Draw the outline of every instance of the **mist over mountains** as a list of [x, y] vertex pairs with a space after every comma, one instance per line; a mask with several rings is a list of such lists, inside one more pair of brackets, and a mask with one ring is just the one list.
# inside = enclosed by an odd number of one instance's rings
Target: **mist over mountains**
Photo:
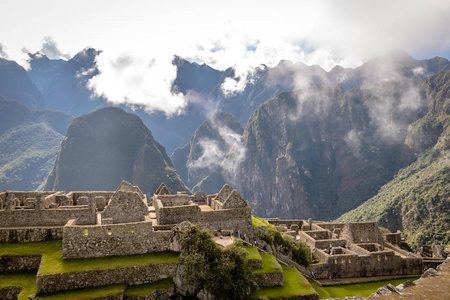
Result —
[[[448, 94], [450, 62], [441, 56], [418, 61], [401, 50], [392, 51], [353, 69], [336, 66], [328, 72], [318, 66], [282, 61], [272, 68], [262, 65], [245, 78], [239, 78], [234, 67], [221, 71], [176, 57], [172, 60], [177, 74], [170, 90], [184, 97], [185, 105], [181, 113], [168, 116], [162, 111], [149, 110], [145, 105], [133, 105], [125, 99], [115, 99], [116, 108], [109, 108], [111, 99], [92, 93], [92, 82], [100, 72], [96, 62], [102, 51], [85, 49], [69, 60], [51, 59], [40, 53], [29, 54], [29, 69], [25, 70], [12, 60], [0, 59], [0, 106], [2, 118], [0, 132], [0, 179], [1, 189], [32, 190], [45, 185], [45, 189], [113, 189], [123, 179], [139, 185], [144, 192], [152, 194], [162, 180], [174, 192], [181, 190], [216, 192], [225, 182], [237, 188], [250, 203], [255, 214], [264, 217], [334, 219], [362, 204], [367, 208], [369, 202], [378, 207], [386, 207], [377, 203], [394, 197], [385, 190], [394, 190], [407, 182], [419, 165], [444, 166], [437, 176], [439, 184], [433, 188], [447, 191], [448, 166], [444, 163], [448, 147]], [[367, 220], [369, 215], [391, 230], [412, 228], [409, 224], [425, 224], [420, 220], [404, 222], [404, 210], [393, 204], [398, 209], [387, 217], [388, 212], [367, 213], [361, 208], [345, 216], [346, 220]], [[417, 203], [405, 200], [402, 205], [411, 210], [431, 196], [435, 204], [448, 202], [442, 193], [432, 194], [422, 193], [414, 198]], [[448, 211], [438, 207], [434, 220], [448, 220]], [[427, 232], [427, 240], [435, 236]]]

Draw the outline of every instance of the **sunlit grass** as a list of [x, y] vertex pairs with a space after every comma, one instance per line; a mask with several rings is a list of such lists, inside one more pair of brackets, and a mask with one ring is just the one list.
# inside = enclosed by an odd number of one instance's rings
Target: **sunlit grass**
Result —
[[115, 284], [117, 285], [112, 285], [92, 288], [88, 288], [76, 290], [58, 292], [47, 295], [39, 295], [34, 299], [43, 300], [56, 300], [60, 299], [69, 300], [87, 300], [106, 297], [113, 296], [121, 295], [125, 290], [127, 286], [126, 284]]
[[274, 256], [269, 254], [264, 253], [260, 253], [260, 255], [262, 259], [262, 268], [253, 270], [252, 271], [253, 274], [261, 274], [272, 273], [281, 272], [282, 270], [281, 266], [280, 265]]
[[0, 255], [42, 255], [41, 264], [38, 274], [52, 274], [72, 272], [79, 272], [91, 270], [112, 269], [124, 267], [139, 266], [151, 264], [170, 263], [177, 263], [179, 258], [179, 253], [167, 251], [165, 252], [157, 252], [139, 255], [115, 256], [109, 257], [78, 259], [62, 259], [62, 241], [52, 241], [50, 242], [44, 242], [17, 244], [0, 244]]
[[0, 289], [2, 288], [14, 286], [20, 286], [21, 290], [17, 300], [28, 300], [28, 296], [33, 295], [31, 294], [36, 294], [36, 272], [21, 272], [19, 273], [6, 273], [0, 274]]
[[297, 296], [301, 296], [313, 294], [316, 294], [316, 291], [304, 276], [296, 269], [294, 267], [282, 266], [283, 276], [284, 282], [283, 286], [269, 287], [263, 287], [255, 292], [248, 296], [249, 299], [256, 299], [260, 298], [265, 299], [269, 298], [278, 299], [282, 299]]
[[416, 279], [420, 277], [418, 275], [417, 277], [411, 278], [398, 279], [385, 281], [381, 281], [365, 283], [352, 284], [346, 285], [328, 286], [324, 286], [324, 289], [330, 294], [332, 298], [342, 298], [356, 296], [362, 296], [367, 297], [371, 295], [372, 293], [376, 292], [378, 288], [385, 286], [389, 283], [395, 286], [399, 285], [407, 280]]
[[139, 296], [144, 297], [156, 290], [163, 289], [168, 289], [174, 287], [174, 284], [172, 278], [168, 278], [163, 280], [162, 280], [151, 283], [133, 286], [128, 286], [125, 293], [126, 296]]
[[244, 249], [247, 250], [248, 253], [247, 258], [249, 260], [260, 260], [261, 258], [261, 256], [257, 248], [252, 246], [253, 247], [248, 246], [244, 246]]

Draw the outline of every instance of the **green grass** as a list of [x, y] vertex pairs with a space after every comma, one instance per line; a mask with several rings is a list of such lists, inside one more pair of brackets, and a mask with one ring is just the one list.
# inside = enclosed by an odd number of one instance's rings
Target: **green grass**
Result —
[[281, 266], [273, 255], [263, 253], [259, 253], [262, 259], [262, 268], [253, 270], [252, 271], [253, 274], [261, 274], [281, 272], [282, 270]]
[[66, 291], [54, 293], [47, 295], [41, 295], [36, 297], [35, 299], [40, 300], [55, 300], [59, 299], [70, 300], [85, 300], [103, 297], [118, 295], [122, 294], [125, 290], [127, 286], [126, 284], [115, 284], [117, 285], [112, 285], [92, 288], [88, 288], [76, 290]]
[[168, 278], [163, 280], [162, 280], [151, 283], [139, 285], [132, 286], [128, 286], [126, 290], [125, 295], [130, 296], [139, 296], [144, 297], [156, 290], [163, 289], [168, 289], [175, 286], [174, 285], [172, 278]]
[[21, 290], [18, 297], [18, 300], [28, 300], [28, 296], [36, 293], [36, 272], [23, 272], [19, 273], [14, 273], [0, 274], [0, 289], [3, 288], [13, 286], [20, 286]]
[[62, 240], [57, 240], [55, 241], [40, 242], [28, 243], [19, 243], [15, 244], [7, 243], [0, 243], [0, 256], [11, 255], [41, 255], [48, 254], [50, 255], [58, 251], [61, 251], [62, 247]]
[[296, 296], [301, 296], [313, 294], [317, 294], [315, 290], [304, 276], [296, 269], [294, 267], [282, 266], [284, 282], [284, 286], [270, 287], [263, 287], [258, 290], [250, 295], [249, 295], [248, 299], [267, 298], [279, 299], [286, 298]]
[[261, 256], [257, 248], [252, 246], [244, 246], [244, 248], [249, 254], [247, 255], [247, 259], [250, 260], [260, 260], [261, 258]]
[[260, 218], [256, 217], [252, 215], [252, 223], [253, 227], [258, 226], [266, 226], [267, 228], [267, 224], [268, 225], [266, 221]]
[[81, 272], [91, 270], [111, 269], [152, 264], [167, 263], [178, 262], [179, 257], [179, 253], [173, 252], [157, 252], [139, 255], [134, 255], [96, 258], [78, 259], [63, 259], [61, 241], [54, 241], [50, 242], [44, 242], [17, 244], [0, 244], [0, 255], [31, 255], [42, 254], [41, 267], [40, 265], [39, 274], [52, 274], [74, 272]]
[[342, 298], [356, 296], [362, 296], [366, 297], [370, 295], [375, 292], [379, 288], [385, 286], [389, 283], [395, 286], [399, 285], [407, 280], [411, 280], [411, 278], [403, 278], [405, 279], [400, 279], [384, 281], [379, 281], [375, 282], [354, 284], [333, 286], [324, 286], [324, 289], [334, 298]]
[[311, 285], [316, 291], [319, 295], [319, 299], [325, 299], [332, 298], [332, 297], [324, 287], [318, 286], [320, 285], [316, 282], [312, 280], [309, 281]]

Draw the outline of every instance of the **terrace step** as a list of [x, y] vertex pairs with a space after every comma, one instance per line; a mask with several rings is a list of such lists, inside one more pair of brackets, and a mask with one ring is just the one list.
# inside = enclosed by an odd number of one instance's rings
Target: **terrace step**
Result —
[[254, 269], [252, 272], [254, 279], [258, 286], [262, 287], [277, 286], [283, 286], [283, 270], [281, 266], [273, 255], [264, 253], [260, 253], [262, 261], [262, 268]]

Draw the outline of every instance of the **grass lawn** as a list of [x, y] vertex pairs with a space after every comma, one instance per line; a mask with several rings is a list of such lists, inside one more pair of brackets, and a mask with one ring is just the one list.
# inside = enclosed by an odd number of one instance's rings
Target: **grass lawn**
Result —
[[59, 299], [70, 300], [87, 300], [96, 298], [103, 297], [118, 295], [122, 294], [125, 290], [127, 286], [126, 284], [115, 284], [117, 285], [112, 285], [92, 288], [88, 288], [77, 290], [59, 292], [48, 295], [41, 295], [36, 297], [35, 299], [40, 300], [55, 300]]
[[370, 295], [375, 292], [379, 288], [385, 286], [389, 283], [396, 286], [408, 280], [414, 280], [420, 277], [418, 276], [416, 277], [391, 280], [373, 282], [367, 283], [351, 284], [347, 285], [329, 286], [322, 287], [330, 294], [332, 298], [342, 298], [356, 296], [362, 296], [366, 297]]
[[272, 273], [281, 272], [282, 270], [281, 266], [280, 265], [273, 255], [268, 254], [264, 253], [260, 253], [260, 255], [262, 259], [262, 268], [253, 270], [252, 271], [253, 274], [259, 274], [264, 273], [264, 274], [268, 273]]
[[109, 269], [113, 269], [121, 267], [126, 267], [153, 264], [178, 262], [179, 257], [179, 253], [175, 252], [157, 252], [139, 255], [134, 255], [96, 258], [78, 259], [62, 259], [62, 241], [58, 241], [15, 244], [0, 244], [0, 255], [31, 255], [42, 254], [41, 267], [40, 265], [39, 274], [52, 274], [72, 272], [80, 272], [90, 270]]
[[301, 296], [313, 294], [317, 294], [315, 290], [304, 276], [296, 269], [294, 267], [282, 266], [284, 282], [284, 286], [270, 287], [262, 287], [257, 291], [249, 295], [248, 299], [267, 298], [271, 298], [278, 299], [291, 297], [296, 296]]
[[172, 278], [168, 278], [163, 280], [162, 280], [151, 283], [133, 286], [128, 286], [128, 287], [125, 292], [125, 295], [130, 296], [139, 296], [144, 297], [151, 293], [152, 292], [159, 289], [168, 289], [175, 286], [174, 285]]
[[19, 286], [21, 289], [20, 293], [18, 297], [19, 300], [28, 300], [28, 296], [33, 295], [31, 294], [36, 294], [36, 272], [22, 272], [20, 273], [6, 273], [0, 274], [0, 288], [3, 288], [13, 286]]
[[314, 281], [311, 280], [309, 281], [311, 285], [316, 291], [319, 295], [319, 299], [325, 299], [332, 298], [332, 297], [324, 287], [319, 286], [319, 284]]
[[265, 222], [263, 219], [256, 217], [252, 215], [252, 224], [254, 227], [257, 226], [267, 226], [266, 220]]
[[51, 254], [57, 251], [62, 251], [62, 240], [57, 240], [55, 241], [40, 242], [11, 244], [9, 243], [0, 243], [0, 256], [9, 255], [34, 255]]
[[249, 254], [247, 255], [247, 259], [250, 260], [260, 260], [261, 258], [261, 256], [257, 248], [252, 246], [243, 246], [245, 250], [247, 250]]

